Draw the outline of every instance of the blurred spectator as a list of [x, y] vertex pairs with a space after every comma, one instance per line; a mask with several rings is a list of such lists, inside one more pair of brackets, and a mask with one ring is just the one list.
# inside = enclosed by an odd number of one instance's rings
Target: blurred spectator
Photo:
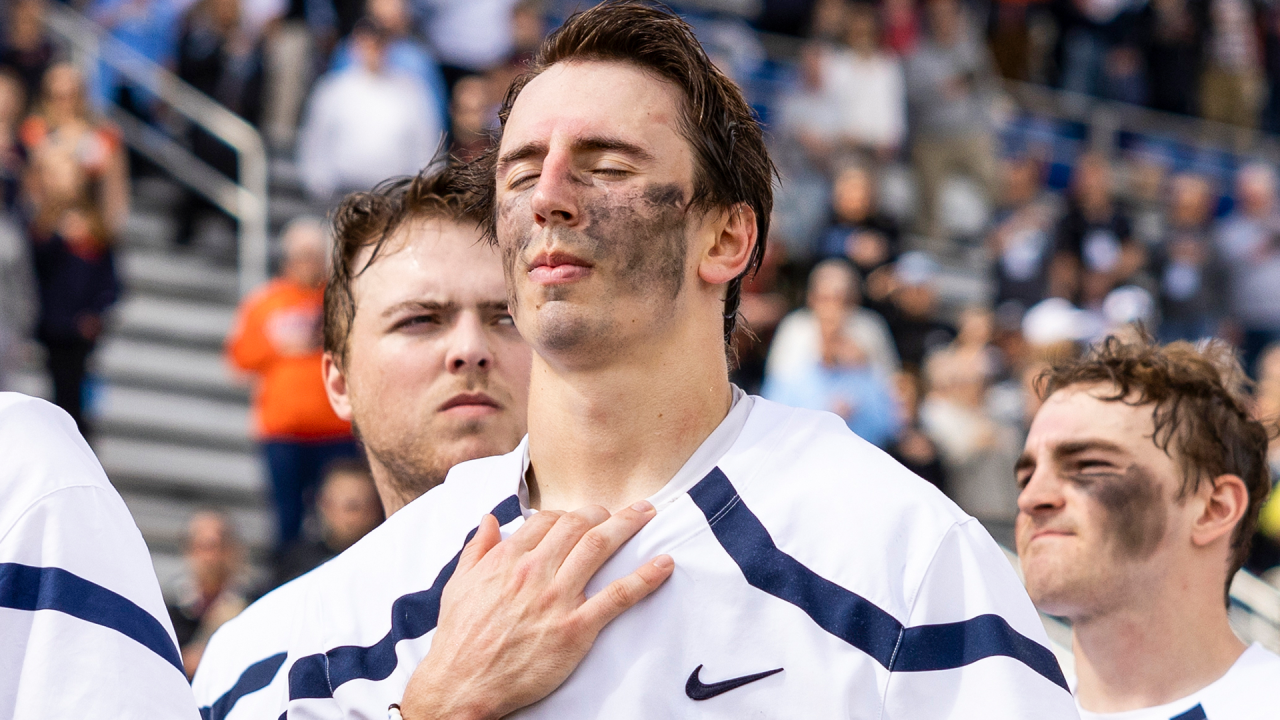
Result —
[[1142, 4], [1133, 0], [1074, 0], [1054, 3], [1060, 36], [1058, 50], [1061, 87], [1066, 91], [1131, 102], [1142, 102], [1144, 93], [1140, 52], [1133, 42], [1139, 39], [1135, 29], [1138, 19], [1137, 10]]
[[925, 357], [932, 351], [949, 343], [955, 336], [955, 330], [937, 318], [937, 276], [939, 269], [937, 263], [924, 253], [914, 251], [903, 254], [894, 265], [881, 269], [873, 280], [883, 279], [888, 285], [886, 319], [903, 367], [909, 371], [921, 371]]
[[1196, 113], [1199, 105], [1197, 84], [1188, 80], [1196, 76], [1201, 69], [1208, 3], [1201, 0], [1152, 0], [1142, 11], [1141, 25], [1145, 31], [1144, 58], [1149, 85], [1147, 103], [1157, 110], [1190, 115]]
[[1263, 41], [1263, 67], [1266, 84], [1266, 99], [1260, 128], [1267, 133], [1280, 133], [1280, 8], [1274, 4], [1267, 4], [1262, 11], [1261, 34]]
[[490, 83], [483, 77], [473, 76], [460, 79], [454, 86], [450, 112], [450, 153], [464, 162], [475, 161], [489, 145], [489, 132], [497, 117], [496, 107], [490, 96]]
[[367, 464], [362, 459], [339, 459], [327, 466], [316, 499], [317, 518], [319, 526], [319, 538], [301, 538], [287, 549], [276, 565], [272, 587], [276, 587], [306, 573], [342, 552], [380, 524], [383, 519], [383, 509]]
[[[385, 67], [389, 72], [409, 75], [419, 79], [427, 91], [438, 119], [447, 113], [448, 96], [443, 76], [438, 63], [427, 47], [412, 34], [411, 20], [406, 0], [368, 0], [366, 7], [369, 20], [386, 33]], [[353, 46], [355, 39], [349, 36], [336, 49], [330, 64], [331, 72], [340, 72], [358, 63]]]
[[[261, 85], [260, 63], [254, 48], [254, 39], [244, 25], [240, 0], [199, 0], [182, 20], [177, 55], [177, 73], [180, 78], [251, 122], [257, 122], [260, 117]], [[195, 156], [232, 181], [238, 179], [237, 154], [233, 149], [194, 123], [188, 131], [188, 139]], [[211, 214], [220, 214], [221, 210], [201, 194], [188, 190], [179, 213], [180, 220], [176, 240], [182, 246], [192, 242], [202, 219]]]
[[423, 35], [437, 52], [449, 90], [458, 80], [467, 75], [481, 73], [507, 60], [514, 51], [513, 11], [519, 0], [419, 0]]
[[937, 208], [939, 194], [945, 180], [954, 173], [966, 174], [977, 181], [989, 198], [995, 185], [995, 154], [989, 110], [989, 95], [994, 79], [986, 50], [968, 24], [964, 9], [957, 0], [927, 0], [928, 34], [906, 61], [908, 116], [912, 137], [911, 155], [919, 186], [919, 229], [931, 243], [931, 249], [945, 251], [944, 232]]
[[1145, 250], [1133, 236], [1129, 215], [1118, 203], [1114, 196], [1111, 169], [1106, 158], [1097, 154], [1089, 153], [1080, 156], [1073, 171], [1071, 192], [1068, 198], [1067, 209], [1056, 230], [1055, 253], [1050, 272], [1050, 294], [1068, 299], [1079, 306], [1089, 308], [1098, 307], [1105, 296], [1113, 289], [1130, 281], [1145, 263]]
[[42, 87], [34, 112], [21, 126], [19, 134], [28, 156], [32, 158], [56, 153], [73, 159], [78, 169], [90, 184], [94, 203], [99, 206], [105, 228], [112, 236], [122, 231], [129, 213], [130, 189], [126, 156], [118, 130], [94, 115], [89, 105], [83, 76], [75, 66], [69, 63], [60, 63], [50, 68], [43, 78]]
[[807, 43], [800, 50], [798, 82], [779, 99], [778, 116], [778, 133], [786, 139], [795, 141], [801, 148], [808, 167], [823, 172], [829, 168], [834, 155], [842, 145], [846, 129], [844, 101], [836, 88], [827, 59], [828, 48], [816, 43]]
[[22, 345], [33, 336], [33, 332], [38, 316], [38, 305], [28, 238], [21, 228], [9, 215], [0, 210], [0, 390], [10, 389], [8, 381], [11, 371], [20, 365]]
[[334, 459], [358, 455], [349, 424], [339, 419], [330, 406], [321, 376], [321, 318], [328, 243], [321, 220], [305, 217], [294, 220], [283, 232], [282, 243], [284, 255], [281, 275], [243, 301], [226, 347], [231, 364], [255, 378], [253, 409], [255, 433], [261, 443], [269, 471], [278, 523], [277, 549], [284, 551], [299, 535], [306, 503], [319, 481], [322, 469]]
[[1206, 119], [1249, 128], [1256, 127], [1263, 100], [1264, 84], [1259, 72], [1261, 58], [1253, 7], [1249, 0], [1208, 0], [1209, 8], [1204, 65], [1200, 78], [1201, 115]]
[[298, 157], [302, 178], [309, 192], [318, 200], [326, 201], [340, 193], [369, 188], [389, 176], [412, 175], [430, 162], [441, 142], [443, 126], [436, 104], [430, 99], [429, 91], [418, 77], [398, 72], [387, 66], [388, 34], [372, 21], [362, 20], [352, 34], [352, 49], [359, 62], [345, 70], [328, 74], [320, 79], [309, 102], [306, 119], [300, 135]]
[[[1273, 431], [1268, 448], [1268, 463], [1273, 485], [1280, 476], [1280, 435], [1274, 432], [1280, 422], [1280, 344], [1273, 343], [1263, 350], [1258, 360], [1257, 382], [1254, 388], [1253, 415]], [[1275, 583], [1280, 577], [1275, 568], [1280, 567], [1280, 499], [1280, 495], [1273, 490], [1271, 496], [1261, 512], [1258, 525], [1258, 531], [1245, 567], [1256, 574], [1262, 574], [1272, 569], [1270, 581]]]
[[1280, 339], [1280, 218], [1276, 206], [1276, 178], [1274, 170], [1268, 165], [1257, 163], [1242, 168], [1237, 176], [1236, 187], [1237, 206], [1234, 212], [1222, 221], [1217, 232], [1217, 240], [1220, 250], [1230, 265], [1231, 315], [1240, 327], [1240, 345], [1246, 370], [1255, 378], [1256, 360], [1264, 347]]
[[946, 474], [937, 446], [923, 430], [920, 422], [921, 384], [919, 376], [913, 373], [901, 372], [895, 378], [896, 399], [904, 420], [899, 433], [887, 449], [891, 456], [921, 478], [929, 482], [942, 491], [947, 492]]
[[1002, 77], [1023, 82], [1030, 80], [1033, 66], [1040, 64], [1036, 58], [1035, 17], [1047, 3], [1043, 0], [997, 0], [991, 4], [988, 25], [988, 35], [994, 64]]
[[877, 203], [875, 177], [866, 167], [851, 165], [841, 169], [834, 180], [832, 196], [833, 225], [826, 231], [820, 250], [823, 257], [844, 257], [851, 261], [863, 278], [895, 260], [899, 251], [899, 229], [893, 219], [880, 212]]
[[881, 6], [884, 45], [892, 52], [900, 57], [907, 57], [914, 51], [920, 35], [920, 21], [916, 0], [884, 0]]
[[825, 55], [827, 81], [838, 97], [844, 126], [841, 141], [846, 151], [855, 151], [883, 159], [891, 159], [904, 139], [906, 128], [906, 101], [902, 67], [899, 58], [882, 51], [876, 5], [859, 0], [849, 6], [845, 36], [846, 48], [838, 48]]
[[40, 306], [37, 336], [46, 349], [46, 366], [52, 380], [55, 403], [67, 411], [87, 438], [90, 430], [83, 411], [84, 383], [88, 359], [104, 326], [104, 314], [117, 299], [120, 291], [112, 246], [114, 238], [75, 157], [62, 147], [42, 150], [36, 157], [32, 171], [33, 220], [30, 227]]
[[[86, 14], [112, 36], [151, 61], [170, 68], [174, 61], [178, 37], [178, 23], [190, 0], [92, 0], [85, 9]], [[94, 94], [98, 100], [111, 100], [136, 116], [148, 120], [152, 118], [153, 105], [156, 99], [152, 94], [125, 81], [112, 66], [104, 62], [97, 65]]]
[[312, 0], [286, 0], [280, 4], [280, 11], [264, 29], [262, 45], [264, 94], [262, 112], [262, 130], [270, 147], [277, 150], [291, 150], [295, 143], [300, 113], [320, 58], [327, 56], [337, 39], [336, 27], [338, 19], [334, 3]]
[[19, 130], [26, 104], [25, 90], [19, 77], [8, 68], [0, 68], [0, 214], [14, 212], [17, 206], [21, 184], [27, 161], [26, 151], [19, 138]]
[[988, 240], [989, 252], [994, 259], [995, 305], [1001, 314], [1018, 319], [1031, 307], [1044, 298], [1052, 253], [1054, 228], [1061, 210], [1058, 198], [1044, 189], [1042, 164], [1032, 156], [1008, 158], [1002, 165], [1003, 194]]
[[788, 312], [790, 306], [780, 271], [785, 256], [784, 243], [775, 241], [775, 236], [767, 245], [759, 268], [745, 278], [741, 290], [741, 302], [739, 309], [741, 319], [732, 339], [733, 352], [736, 357], [736, 367], [731, 370], [731, 380], [746, 392], [758, 394], [763, 383], [769, 350], [780, 322]]
[[806, 307], [792, 312], [780, 322], [770, 349], [765, 371], [765, 384], [785, 382], [792, 375], [805, 372], [821, 363], [823, 342], [820, 318], [841, 318], [844, 324], [841, 337], [827, 339], [834, 343], [842, 343], [856, 347], [864, 362], [886, 379], [898, 370], [899, 361], [885, 320], [873, 311], [859, 306], [861, 295], [857, 275], [847, 262], [841, 259], [830, 259], [819, 263], [810, 274], [806, 296]]
[[1159, 337], [1161, 342], [1180, 340], [1194, 341], [1218, 335], [1220, 324], [1226, 316], [1228, 301], [1228, 270], [1212, 237], [1210, 226], [1217, 200], [1207, 179], [1198, 175], [1187, 173], [1175, 176], [1171, 181], [1168, 233], [1156, 251], [1153, 266], [1158, 281], [1161, 317]]
[[[841, 417], [856, 434], [877, 446], [886, 447], [898, 433], [902, 421], [888, 384], [890, 377], [868, 361], [867, 353], [845, 332], [853, 313], [848, 298], [852, 291], [852, 271], [840, 260], [821, 263], [812, 276], [809, 302], [818, 337], [818, 357], [799, 363], [787, 372], [768, 376], [761, 391], [762, 397], [791, 406], [832, 412]], [[841, 288], [837, 272], [843, 272], [845, 285]]]
[[1020, 437], [1017, 429], [996, 421], [988, 402], [988, 386], [996, 371], [996, 355], [991, 344], [993, 326], [990, 312], [971, 308], [963, 314], [960, 330], [954, 342], [930, 355], [926, 367], [926, 379], [930, 390], [920, 409], [922, 427], [939, 448], [946, 471], [948, 493], [963, 509], [986, 523], [1011, 523], [1016, 513], [1017, 487], [1006, 477], [1020, 450]]
[[201, 511], [192, 516], [188, 524], [185, 552], [186, 574], [174, 600], [170, 602], [168, 608], [188, 678], [193, 677], [209, 638], [224, 623], [239, 614], [247, 605], [240, 578], [243, 559], [243, 548], [229, 518], [219, 511]]
[[55, 49], [44, 28], [45, 0], [13, 0], [5, 5], [8, 9], [3, 39], [0, 43], [0, 67], [8, 68], [17, 73], [25, 87], [25, 97], [32, 102], [40, 93], [42, 78], [54, 61]]

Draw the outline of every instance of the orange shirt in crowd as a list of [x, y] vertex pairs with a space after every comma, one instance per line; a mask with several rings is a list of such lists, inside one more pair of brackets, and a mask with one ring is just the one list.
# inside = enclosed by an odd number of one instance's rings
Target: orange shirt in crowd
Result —
[[235, 367], [256, 376], [253, 407], [255, 429], [260, 438], [268, 440], [313, 440], [332, 439], [351, 436], [350, 424], [335, 416], [326, 396], [321, 371], [321, 334], [323, 289], [306, 287], [280, 277], [254, 293], [242, 303], [227, 343], [228, 358]]

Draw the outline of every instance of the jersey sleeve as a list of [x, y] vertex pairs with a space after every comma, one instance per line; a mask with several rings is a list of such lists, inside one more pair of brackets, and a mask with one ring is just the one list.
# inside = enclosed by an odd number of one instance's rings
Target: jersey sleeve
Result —
[[939, 545], [913, 601], [910, 616], [894, 653], [885, 698], [884, 720], [920, 720], [949, 717], [981, 717], [989, 720], [1006, 719], [1073, 720], [1079, 716], [1040, 619], [1025, 591], [1000, 549], [976, 520], [969, 519], [952, 526]]
[[193, 719], [198, 716], [151, 563], [141, 537], [120, 497], [106, 487], [72, 486], [47, 494], [25, 511], [0, 542], [0, 717], [106, 719], [130, 718]]
[[328, 649], [327, 634], [323, 632], [325, 611], [322, 593], [316, 590], [332, 567], [322, 566], [313, 572], [322, 579], [315, 581], [304, 597], [294, 624], [285, 665], [285, 683], [279, 698], [286, 703], [288, 720], [341, 720], [344, 716], [343, 710], [334, 698], [328, 672], [328, 659], [325, 653]]

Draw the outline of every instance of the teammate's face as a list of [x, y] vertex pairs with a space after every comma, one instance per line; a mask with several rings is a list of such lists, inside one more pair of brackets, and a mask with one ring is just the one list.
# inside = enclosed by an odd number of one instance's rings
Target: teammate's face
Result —
[[[530, 354], [508, 314], [505, 286], [497, 253], [479, 239], [478, 231], [438, 220], [410, 223], [390, 239], [382, 254], [352, 283], [356, 309], [351, 329], [345, 368], [325, 362], [330, 398], [339, 415], [354, 422], [372, 459], [387, 469], [411, 501], [458, 462], [512, 451], [525, 432]], [[360, 268], [367, 256], [356, 258]]]
[[555, 65], [527, 84], [514, 104], [500, 143], [497, 171], [497, 236], [510, 288], [513, 314], [522, 333], [545, 359], [569, 363], [589, 363], [620, 353], [656, 335], [676, 317], [687, 287], [696, 281], [697, 257], [691, 258], [690, 245], [706, 231], [701, 213], [687, 211], [693, 188], [694, 160], [689, 144], [680, 131], [682, 97], [679, 88], [629, 64], [599, 62], [572, 62]]
[[1186, 523], [1178, 523], [1180, 472], [1174, 460], [1153, 443], [1152, 407], [1098, 400], [1113, 391], [1109, 385], [1072, 386], [1050, 395], [1034, 418], [1016, 474], [1021, 489], [1017, 522], [1017, 547], [1030, 596], [1042, 611], [1079, 621], [1105, 612], [1143, 594], [1133, 591], [1171, 566], [1172, 539]]

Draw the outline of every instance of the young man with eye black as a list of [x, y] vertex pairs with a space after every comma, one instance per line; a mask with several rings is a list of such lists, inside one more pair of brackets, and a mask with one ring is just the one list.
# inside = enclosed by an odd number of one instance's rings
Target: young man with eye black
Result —
[[1215, 343], [1199, 349], [1182, 341], [1165, 347], [1110, 338], [1084, 358], [1055, 367], [1041, 379], [1045, 402], [1035, 417], [1016, 473], [1020, 488], [1017, 545], [1028, 591], [1040, 610], [1072, 621], [1078, 705], [1084, 720], [1258, 720], [1277, 717], [1273, 686], [1280, 677], [1280, 658], [1257, 644], [1246, 648], [1228, 624], [1226, 591], [1246, 556], [1261, 506], [1270, 489], [1267, 429], [1250, 414], [1248, 398], [1242, 392], [1244, 375], [1230, 348]]
[[[496, 251], [481, 241], [479, 218], [470, 209], [457, 170], [433, 166], [416, 177], [387, 182], [371, 191], [348, 195], [334, 213], [335, 253], [325, 299], [325, 355], [316, 372], [323, 373], [330, 401], [339, 416], [352, 422], [361, 440], [385, 514], [390, 516], [440, 482], [451, 467], [462, 461], [510, 452], [524, 435], [531, 350], [516, 331], [508, 312], [503, 272]], [[307, 590], [321, 575], [313, 571], [275, 589], [218, 630], [206, 649], [192, 687], [205, 720], [278, 718], [287, 696], [285, 662], [291, 626]]]
[[310, 592], [290, 650], [288, 717], [517, 718], [1075, 718], [1074, 707], [1037, 615], [1001, 552], [977, 522], [828, 413], [797, 410], [746, 395], [729, 383], [725, 341], [734, 327], [742, 278], [761, 260], [774, 178], [760, 129], [737, 87], [713, 67], [686, 23], [668, 12], [637, 3], [610, 2], [576, 15], [546, 41], [530, 69], [506, 95], [501, 139], [479, 165], [477, 189], [505, 265], [512, 316], [534, 351], [528, 436], [512, 454], [455, 466], [444, 484], [421, 497], [327, 567], [324, 592]]

